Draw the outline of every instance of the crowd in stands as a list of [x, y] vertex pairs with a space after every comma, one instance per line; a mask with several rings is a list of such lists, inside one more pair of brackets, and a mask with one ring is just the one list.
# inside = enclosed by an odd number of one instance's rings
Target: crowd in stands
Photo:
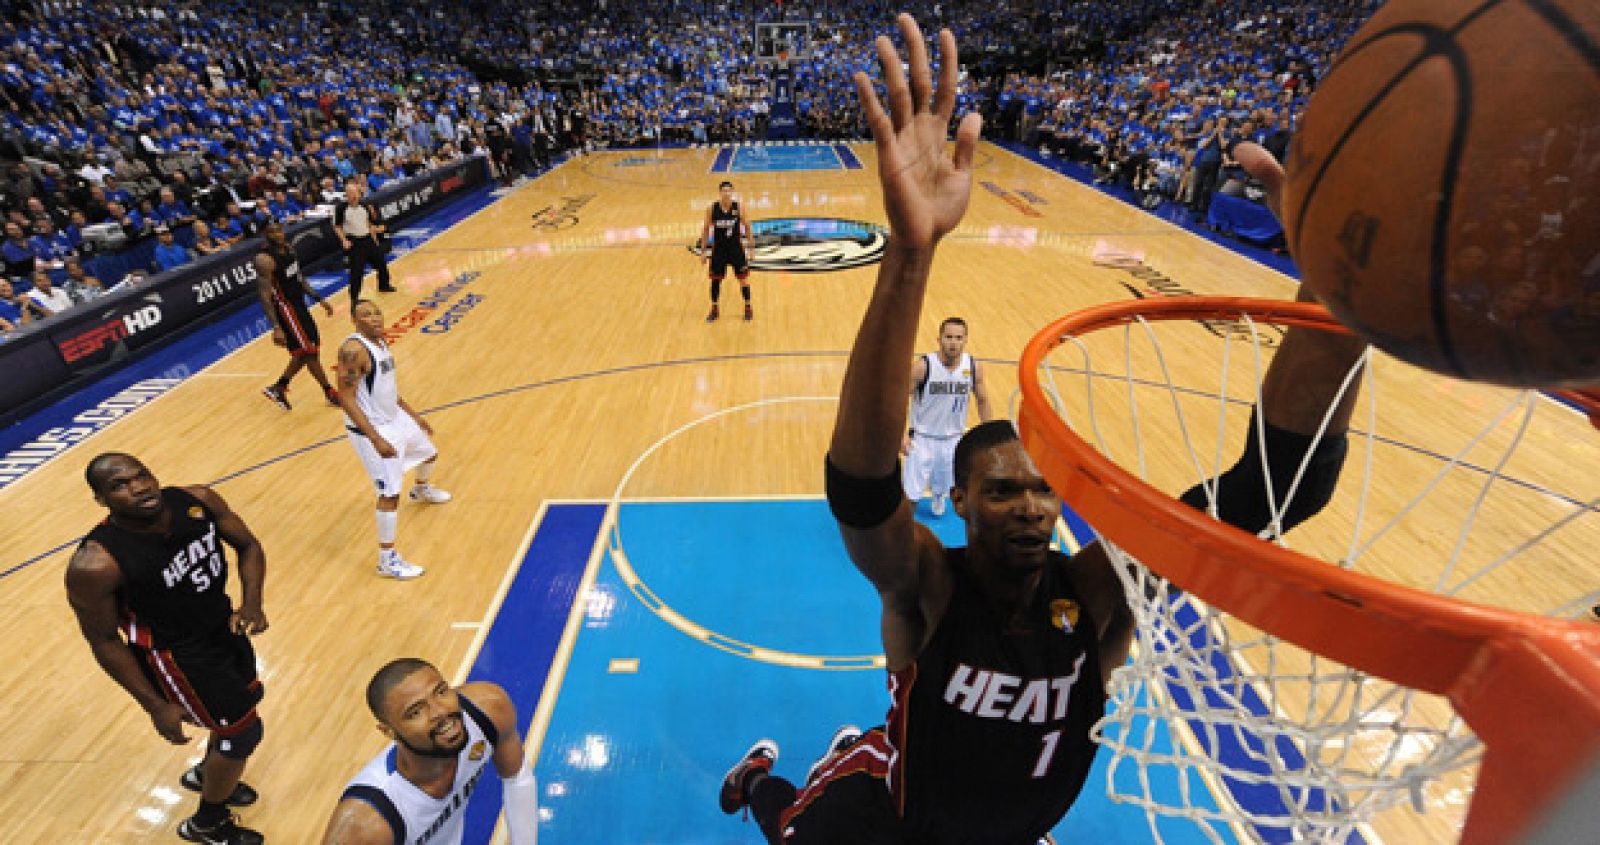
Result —
[[1318, 4], [1277, 0], [1233, 0], [1227, 3], [1151, 4], [1166, 7], [1135, 34], [1109, 42], [1101, 59], [1058, 69], [1047, 76], [1008, 75], [999, 97], [999, 132], [1006, 137], [1094, 167], [1097, 181], [1128, 186], [1146, 208], [1174, 199], [1203, 216], [1218, 191], [1238, 195], [1251, 191], [1250, 180], [1229, 154], [1236, 142], [1252, 140], [1282, 158], [1321, 72], [1356, 28], [1375, 10], [1377, 0], [1335, 0]]
[[[760, 6], [715, 0], [527, 0], [473, 0], [452, 4], [402, 0], [195, 0], [143, 5], [125, 0], [37, 0], [13, 5], [0, 27], [0, 161], [0, 207], [5, 220], [0, 330], [61, 311], [139, 277], [95, 279], [91, 256], [154, 239], [153, 274], [249, 239], [265, 219], [297, 220], [333, 199], [352, 178], [374, 189], [470, 154], [487, 153], [502, 179], [537, 172], [564, 154], [602, 147], [731, 142], [764, 137], [773, 65], [756, 58], [756, 22], [808, 21], [809, 37], [791, 46], [797, 119], [803, 138], [864, 138], [850, 75], [876, 63], [871, 43], [901, 7], [875, 1], [803, 0]], [[1102, 178], [1134, 186], [1144, 198], [1180, 198], [1202, 209], [1216, 190], [1234, 190], [1227, 151], [1236, 139], [1253, 138], [1281, 152], [1319, 72], [1377, 0], [1123, 0], [1036, 0], [1016, 8], [1005, 0], [919, 1], [905, 5], [923, 21], [953, 28], [963, 48], [965, 84], [956, 111], [983, 110], [991, 137], [1009, 138], [1094, 164]]]

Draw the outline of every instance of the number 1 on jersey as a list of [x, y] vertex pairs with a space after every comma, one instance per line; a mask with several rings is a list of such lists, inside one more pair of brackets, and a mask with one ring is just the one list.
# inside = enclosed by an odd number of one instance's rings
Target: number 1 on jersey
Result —
[[1044, 778], [1048, 772], [1061, 733], [1060, 729], [1050, 732], [1042, 737], [1043, 748], [1032, 774], [1033, 779]]

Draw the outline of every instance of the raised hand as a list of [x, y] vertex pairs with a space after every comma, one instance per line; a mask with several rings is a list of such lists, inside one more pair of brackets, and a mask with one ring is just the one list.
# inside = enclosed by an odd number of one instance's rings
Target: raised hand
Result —
[[934, 87], [928, 54], [920, 28], [910, 15], [902, 13], [896, 21], [909, 50], [910, 81], [902, 71], [900, 56], [887, 36], [879, 36], [875, 42], [890, 108], [886, 114], [865, 72], [853, 75], [858, 95], [876, 144], [879, 172], [892, 239], [901, 247], [929, 249], [957, 226], [968, 204], [971, 184], [971, 167], [982, 119], [975, 113], [967, 115], [959, 124], [953, 156], [946, 154], [947, 128], [952, 118], [958, 84], [958, 55], [954, 37], [947, 28], [938, 34], [942, 62], [936, 91]]
[[1263, 147], [1252, 142], [1239, 143], [1234, 149], [1233, 156], [1237, 163], [1261, 183], [1265, 192], [1264, 199], [1269, 209], [1281, 221], [1281, 198], [1286, 178], [1285, 172], [1279, 162]]

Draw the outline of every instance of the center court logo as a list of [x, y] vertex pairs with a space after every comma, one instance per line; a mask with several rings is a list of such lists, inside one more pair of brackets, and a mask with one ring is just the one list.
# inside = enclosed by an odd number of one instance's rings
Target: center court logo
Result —
[[[749, 257], [751, 268], [756, 271], [831, 272], [870, 265], [881, 261], [887, 243], [888, 229], [880, 224], [835, 218], [804, 217], [757, 220], [751, 222], [755, 249]], [[690, 251], [700, 255], [706, 252], [691, 246]]]

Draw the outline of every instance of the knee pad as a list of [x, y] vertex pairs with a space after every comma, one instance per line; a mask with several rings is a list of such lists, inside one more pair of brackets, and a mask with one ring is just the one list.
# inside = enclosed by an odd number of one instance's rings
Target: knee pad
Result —
[[249, 757], [259, 745], [264, 735], [263, 722], [253, 710], [247, 717], [247, 723], [232, 733], [225, 735], [220, 732], [213, 732], [212, 743], [219, 754], [230, 759], [243, 760]]
[[[1272, 503], [1281, 508], [1308, 449], [1312, 451], [1311, 458], [1289, 505], [1282, 515], [1282, 530], [1286, 533], [1321, 511], [1332, 498], [1348, 449], [1347, 433], [1325, 434], [1312, 449], [1313, 436], [1296, 434], [1264, 422], [1267, 466], [1262, 465], [1262, 448], [1253, 411], [1244, 450], [1236, 464], [1216, 479], [1216, 513], [1220, 520], [1252, 533], [1259, 533], [1272, 525]], [[1207, 510], [1208, 500], [1204, 485], [1197, 484], [1182, 495], [1179, 500], [1198, 510]], [[1266, 481], [1271, 483], [1272, 499], [1267, 496]]]

